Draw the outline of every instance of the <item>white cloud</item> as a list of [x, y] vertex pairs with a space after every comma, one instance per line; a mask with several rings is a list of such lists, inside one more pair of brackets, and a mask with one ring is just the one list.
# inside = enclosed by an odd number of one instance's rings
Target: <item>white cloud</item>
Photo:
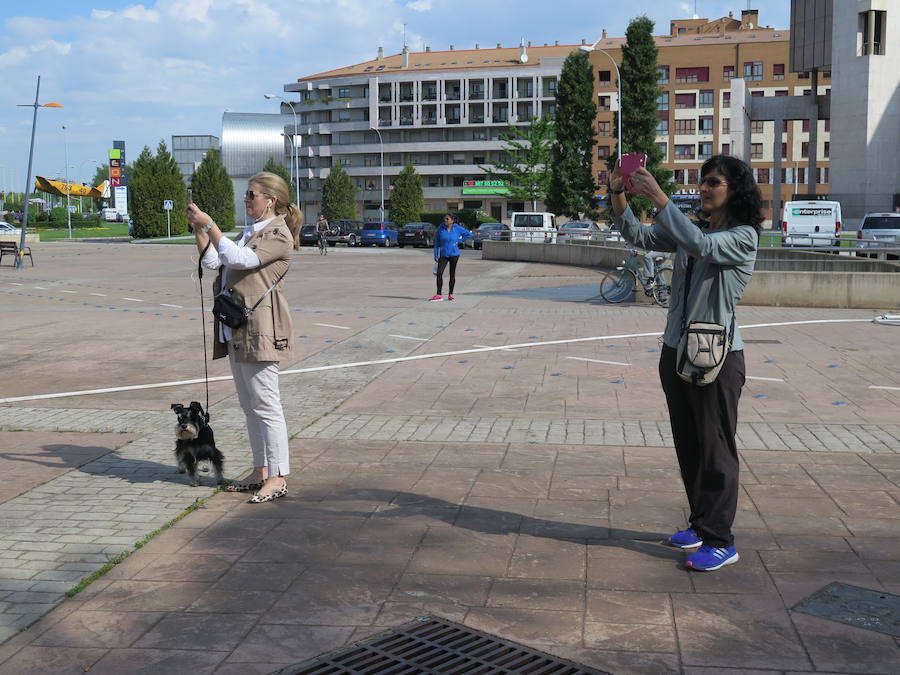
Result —
[[135, 21], [155, 23], [159, 22], [160, 18], [160, 15], [157, 11], [149, 10], [142, 5], [135, 5], [126, 8], [121, 12], [122, 16]]
[[408, 3], [407, 7], [415, 11], [422, 12], [429, 11], [433, 9], [433, 4], [432, 0], [415, 0]]
[[113, 16], [114, 12], [106, 10], [92, 9], [91, 12], [91, 18], [99, 20], [107, 19]]

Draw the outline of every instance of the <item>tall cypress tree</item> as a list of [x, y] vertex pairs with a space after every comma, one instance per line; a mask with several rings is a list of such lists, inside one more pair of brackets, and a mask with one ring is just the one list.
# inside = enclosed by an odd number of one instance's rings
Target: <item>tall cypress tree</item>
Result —
[[280, 176], [288, 186], [290, 195], [291, 202], [297, 204], [297, 196], [294, 183], [291, 178], [290, 174], [283, 164], [276, 161], [274, 157], [270, 156], [262, 170], [263, 171], [273, 173]]
[[[656, 144], [656, 130], [659, 119], [657, 100], [662, 91], [658, 84], [657, 61], [658, 50], [653, 35], [654, 22], [645, 16], [640, 16], [631, 21], [626, 31], [626, 43], [622, 48], [622, 61], [620, 69], [622, 96], [616, 118], [622, 113], [622, 145], [628, 153], [639, 152], [647, 155], [646, 167], [667, 194], [672, 194], [675, 188], [670, 170], [661, 168], [663, 153]], [[629, 197], [631, 208], [638, 216], [650, 210], [651, 204], [645, 197]], [[613, 170], [618, 152], [608, 160], [608, 169]]]
[[158, 208], [161, 214], [161, 221], [165, 227], [166, 216], [163, 210], [163, 200], [169, 199], [173, 201], [173, 209], [169, 215], [172, 235], [187, 233], [187, 221], [185, 213], [187, 202], [187, 191], [184, 177], [179, 168], [175, 159], [168, 149], [165, 141], [161, 139], [158, 145], [155, 159], [155, 176], [159, 191]]
[[192, 177], [191, 182], [194, 203], [202, 210], [211, 216], [224, 232], [233, 229], [235, 225], [235, 214], [233, 185], [222, 162], [218, 151], [212, 148], [207, 153]]
[[546, 203], [550, 211], [578, 219], [582, 214], [594, 211], [596, 187], [592, 169], [593, 147], [596, 142], [594, 125], [597, 110], [594, 100], [592, 68], [587, 53], [579, 50], [569, 55], [563, 65], [556, 93], [557, 104], [555, 121], [556, 141], [553, 146], [551, 161], [551, 174]]
[[327, 178], [323, 181], [321, 211], [329, 221], [339, 219], [356, 219], [356, 212], [355, 187], [352, 180], [339, 162], [334, 162]]
[[155, 169], [153, 156], [148, 146], [145, 146], [134, 162], [133, 169], [129, 184], [129, 213], [134, 223], [134, 237], [139, 238], [144, 238], [160, 236], [166, 233], [164, 216], [161, 222], [158, 216], [163, 203], [155, 204], [158, 197], [155, 187]]
[[424, 210], [424, 196], [421, 183], [421, 178], [410, 161], [408, 159], [406, 165], [394, 182], [394, 189], [391, 195], [391, 203], [390, 214], [391, 220], [401, 226], [409, 222], [416, 222], [421, 220], [421, 215]]

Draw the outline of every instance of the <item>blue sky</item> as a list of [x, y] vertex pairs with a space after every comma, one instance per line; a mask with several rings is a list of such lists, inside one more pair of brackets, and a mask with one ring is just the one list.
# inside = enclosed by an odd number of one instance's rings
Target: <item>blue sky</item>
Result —
[[[147, 144], [154, 149], [161, 138], [170, 144], [172, 134], [220, 134], [222, 111], [276, 112], [277, 102], [262, 99], [265, 92], [282, 93], [283, 84], [306, 75], [374, 58], [379, 45], [389, 54], [401, 51], [404, 31], [413, 51], [429, 45], [435, 50], [497, 44], [516, 45], [523, 38], [535, 44], [592, 42], [605, 27], [610, 36], [622, 36], [629, 20], [643, 13], [655, 21], [657, 34], [667, 33], [669, 19], [688, 18], [694, 13], [694, 1], [641, 0], [629, 3], [588, 0], [523, 0], [498, 2], [493, 0], [147, 0], [142, 4], [113, 0], [44, 0], [28, 3], [12, 0], [0, 0], [0, 189], [23, 190], [33, 110], [15, 104], [33, 102], [37, 75], [41, 75], [41, 102], [57, 101], [65, 108], [39, 110], [33, 174], [61, 177], [66, 168], [63, 125], [67, 126], [69, 174], [79, 181], [88, 180], [114, 140], [125, 140], [129, 161]], [[788, 28], [790, 3], [785, 0], [752, 1], [763, 25]], [[712, 19], [746, 9], [748, 2], [696, 1], [697, 14]]]

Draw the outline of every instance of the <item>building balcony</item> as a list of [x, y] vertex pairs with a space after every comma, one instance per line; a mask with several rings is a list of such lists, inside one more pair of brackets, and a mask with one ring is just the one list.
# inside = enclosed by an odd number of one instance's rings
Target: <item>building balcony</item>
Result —
[[378, 126], [381, 127], [389, 127], [393, 125], [393, 123], [391, 119], [379, 119], [378, 122]]

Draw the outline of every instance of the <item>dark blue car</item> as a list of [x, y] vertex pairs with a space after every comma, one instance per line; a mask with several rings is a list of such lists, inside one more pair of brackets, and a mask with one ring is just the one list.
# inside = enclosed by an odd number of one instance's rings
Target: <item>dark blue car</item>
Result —
[[384, 247], [388, 247], [397, 245], [398, 239], [398, 232], [396, 224], [392, 222], [368, 222], [363, 224], [360, 236], [360, 245], [378, 245]]

